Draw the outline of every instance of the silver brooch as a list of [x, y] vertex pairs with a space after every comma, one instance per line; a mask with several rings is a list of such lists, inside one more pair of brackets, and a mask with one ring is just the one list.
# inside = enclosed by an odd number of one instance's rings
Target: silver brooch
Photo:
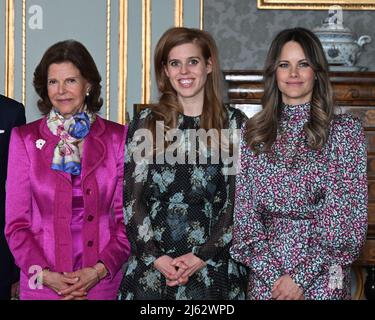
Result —
[[37, 139], [35, 145], [36, 143], [36, 149], [37, 147], [40, 151], [44, 145], [46, 142], [46, 141], [42, 139]]
[[329, 285], [328, 283], [329, 288], [333, 290], [338, 289], [343, 289], [343, 278], [344, 278], [342, 269], [340, 265], [336, 264], [332, 265], [331, 265], [329, 269]]

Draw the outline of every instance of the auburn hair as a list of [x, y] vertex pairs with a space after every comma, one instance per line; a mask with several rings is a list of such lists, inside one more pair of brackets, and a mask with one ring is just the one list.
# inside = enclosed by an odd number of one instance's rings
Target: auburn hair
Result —
[[183, 114], [183, 108], [180, 104], [177, 98], [177, 94], [165, 72], [165, 67], [167, 66], [169, 53], [174, 47], [185, 44], [190, 43], [197, 45], [200, 49], [206, 65], [210, 62], [212, 65], [212, 72], [207, 75], [207, 79], [204, 88], [204, 100], [202, 113], [200, 119], [200, 127], [207, 130], [214, 129], [220, 130], [226, 126], [227, 116], [222, 101], [222, 74], [220, 68], [217, 46], [212, 36], [208, 33], [199, 29], [180, 27], [175, 27], [167, 30], [160, 38], [156, 46], [154, 54], [154, 65], [156, 82], [160, 94], [158, 103], [152, 107], [152, 116], [146, 119], [145, 127], [151, 130], [155, 139], [156, 135], [156, 121], [163, 121], [165, 130], [176, 128], [179, 114]]

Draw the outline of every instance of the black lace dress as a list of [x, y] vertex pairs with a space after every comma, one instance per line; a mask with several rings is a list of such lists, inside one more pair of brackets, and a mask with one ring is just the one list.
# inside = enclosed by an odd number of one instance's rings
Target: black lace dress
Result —
[[[132, 255], [125, 267], [124, 276], [119, 293], [119, 299], [244, 299], [247, 285], [247, 269], [230, 258], [229, 249], [232, 237], [233, 215], [233, 207], [235, 176], [223, 174], [224, 163], [220, 160], [215, 163], [208, 158], [207, 163], [197, 161], [193, 163], [161, 164], [134, 161], [136, 146], [141, 143], [134, 133], [144, 127], [145, 118], [152, 115], [152, 111], [146, 108], [131, 123], [129, 127], [125, 160], [124, 211], [127, 234], [132, 246]], [[153, 265], [154, 260], [165, 254], [173, 258], [190, 252], [207, 262], [206, 266], [189, 278], [187, 285], [167, 287], [165, 278]], [[200, 117], [192, 117], [179, 115], [178, 126], [182, 133], [182, 140], [186, 141], [184, 135], [192, 129], [199, 129]], [[240, 129], [245, 117], [239, 110], [227, 107], [229, 128], [232, 133]], [[186, 157], [193, 152], [191, 144], [187, 143], [184, 147]]]

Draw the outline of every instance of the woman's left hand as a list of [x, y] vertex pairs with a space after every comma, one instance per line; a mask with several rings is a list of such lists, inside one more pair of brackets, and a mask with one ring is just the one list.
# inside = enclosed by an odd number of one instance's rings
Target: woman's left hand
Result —
[[88, 267], [72, 272], [68, 273], [64, 273], [65, 276], [69, 278], [74, 278], [78, 277], [79, 281], [76, 284], [72, 285], [68, 288], [61, 291], [61, 295], [65, 296], [64, 300], [68, 300], [76, 298], [72, 295], [76, 292], [85, 292], [86, 295], [90, 289], [99, 283], [102, 278], [104, 278], [107, 273], [107, 269], [105, 267], [103, 263], [99, 263], [92, 267]]
[[[196, 256], [192, 253], [188, 253], [188, 254], [183, 255], [174, 259], [171, 263], [172, 266], [177, 266], [182, 263], [188, 267], [181, 276], [181, 279], [187, 280], [182, 283], [177, 283], [180, 284], [186, 284], [187, 281], [190, 276], [191, 276], [196, 272], [203, 268], [206, 264], [205, 262]], [[173, 283], [169, 283], [170, 286], [176, 285]]]

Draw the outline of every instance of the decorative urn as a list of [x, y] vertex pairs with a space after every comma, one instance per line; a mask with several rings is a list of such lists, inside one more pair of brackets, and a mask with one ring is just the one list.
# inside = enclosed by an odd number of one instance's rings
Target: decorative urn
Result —
[[313, 29], [313, 32], [317, 35], [321, 42], [328, 62], [332, 71], [363, 71], [368, 68], [356, 66], [358, 59], [362, 52], [364, 45], [371, 42], [371, 37], [367, 35], [362, 35], [356, 41], [349, 28], [343, 26], [342, 11], [333, 10], [333, 11], [329, 13], [329, 17], [324, 20], [322, 25]]

